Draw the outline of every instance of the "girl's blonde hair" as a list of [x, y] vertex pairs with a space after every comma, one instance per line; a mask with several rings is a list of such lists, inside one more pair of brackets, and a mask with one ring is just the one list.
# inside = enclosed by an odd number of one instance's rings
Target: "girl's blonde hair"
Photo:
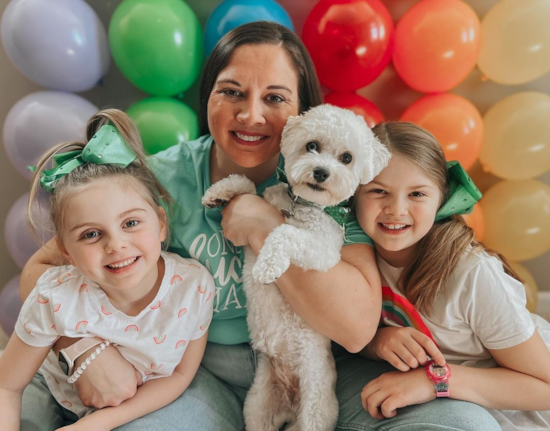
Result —
[[[460, 215], [452, 215], [434, 224], [428, 233], [418, 242], [413, 260], [402, 272], [399, 283], [406, 297], [418, 310], [426, 312], [430, 309], [442, 288], [457, 265], [464, 251], [470, 246], [475, 250], [484, 250], [502, 261], [506, 273], [521, 281], [503, 256], [496, 252], [486, 248], [483, 244], [475, 239], [474, 231], [468, 226]], [[449, 179], [446, 166], [446, 160], [441, 146], [432, 134], [413, 123], [401, 122], [384, 122], [374, 127], [373, 132], [391, 153], [403, 157], [417, 166], [438, 186], [442, 197], [440, 205], [447, 200], [449, 191]]]
[[33, 204], [40, 190], [40, 180], [42, 171], [48, 166], [55, 154], [78, 149], [82, 150], [90, 139], [94, 136], [102, 126], [110, 124], [116, 128], [125, 142], [137, 156], [135, 160], [125, 168], [110, 164], [100, 165], [89, 163], [85, 163], [59, 179], [56, 183], [54, 192], [49, 195], [49, 207], [50, 217], [58, 239], [63, 245], [63, 229], [66, 204], [72, 196], [97, 179], [111, 178], [126, 181], [128, 186], [133, 187], [152, 207], [156, 212], [160, 220], [165, 222], [167, 231], [166, 238], [169, 238], [169, 224], [166, 216], [159, 207], [163, 204], [168, 209], [172, 206], [172, 200], [168, 193], [158, 181], [148, 166], [139, 133], [133, 121], [122, 111], [115, 109], [106, 109], [95, 114], [88, 122], [86, 129], [86, 142], [61, 143], [45, 153], [38, 162], [32, 183], [27, 213], [28, 219], [34, 231], [38, 228], [33, 211]]

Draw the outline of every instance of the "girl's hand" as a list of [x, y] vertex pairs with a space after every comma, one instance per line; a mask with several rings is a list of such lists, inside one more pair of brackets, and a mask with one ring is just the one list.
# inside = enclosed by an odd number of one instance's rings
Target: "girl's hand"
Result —
[[396, 409], [412, 405], [425, 403], [436, 398], [436, 395], [434, 383], [429, 379], [424, 369], [416, 369], [406, 373], [394, 372], [389, 372], [368, 383], [363, 389], [361, 394], [362, 404], [365, 410], [374, 418], [381, 419], [394, 417], [397, 413]]
[[245, 246], [249, 245], [261, 247], [265, 239], [274, 228], [284, 223], [283, 217], [277, 209], [258, 196], [250, 194], [245, 194], [234, 197], [225, 207], [222, 211], [223, 218], [222, 225], [224, 236], [236, 246]]
[[432, 340], [427, 336], [414, 328], [408, 327], [394, 328], [396, 327], [385, 327], [379, 329], [370, 344], [371, 351], [379, 358], [388, 362], [399, 370], [405, 372], [418, 367], [424, 365], [428, 362], [428, 355], [435, 360], [438, 365], [445, 365], [445, 359], [443, 355]]

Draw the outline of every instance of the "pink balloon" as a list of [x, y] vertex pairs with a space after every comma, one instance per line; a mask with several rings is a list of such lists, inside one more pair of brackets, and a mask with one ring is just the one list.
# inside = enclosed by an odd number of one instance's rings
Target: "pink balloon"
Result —
[[11, 335], [14, 329], [22, 305], [19, 294], [19, 287], [20, 275], [12, 278], [0, 292], [0, 325], [7, 335]]
[[[6, 220], [4, 232], [6, 245], [11, 256], [21, 269], [31, 256], [40, 248], [42, 244], [38, 242], [32, 234], [31, 230], [27, 217], [27, 206], [29, 198], [29, 193], [26, 193], [15, 202], [9, 212]], [[49, 213], [45, 199], [38, 203], [37, 201], [33, 206], [33, 214], [39, 228], [36, 233], [42, 242], [47, 242], [53, 235], [49, 220]]]

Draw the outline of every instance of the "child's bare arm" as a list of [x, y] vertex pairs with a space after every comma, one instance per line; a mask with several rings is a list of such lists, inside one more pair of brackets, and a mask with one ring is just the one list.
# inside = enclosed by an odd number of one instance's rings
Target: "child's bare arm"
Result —
[[1, 429], [7, 431], [19, 431], [21, 412], [21, 399], [23, 391], [32, 379], [50, 350], [51, 346], [43, 347], [33, 347], [26, 344], [14, 333], [11, 338], [4, 352], [0, 358], [0, 418], [2, 418], [2, 422]]
[[492, 356], [501, 368], [491, 369], [474, 369], [451, 365], [452, 372], [451, 383], [452, 397], [474, 402], [488, 408], [493, 408], [503, 410], [528, 410], [532, 411], [545, 410], [550, 410], [550, 353], [536, 330], [530, 339], [516, 346], [498, 350], [489, 350]]
[[[187, 388], [193, 379], [200, 365], [206, 345], [207, 333], [199, 339], [192, 341], [189, 345], [180, 363], [170, 377], [156, 379], [147, 382], [138, 389], [135, 396], [116, 407], [109, 407], [95, 412], [81, 419], [75, 424], [74, 429], [105, 430], [110, 430], [166, 406], [180, 396]], [[61, 429], [65, 431], [73, 429], [73, 425]]]

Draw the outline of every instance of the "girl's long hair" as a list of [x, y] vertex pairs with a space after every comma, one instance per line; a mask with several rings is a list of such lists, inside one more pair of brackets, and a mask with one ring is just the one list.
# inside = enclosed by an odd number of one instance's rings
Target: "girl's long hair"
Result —
[[[461, 215], [452, 215], [434, 224], [428, 233], [417, 243], [413, 260], [402, 272], [399, 282], [405, 296], [417, 309], [424, 312], [428, 311], [459, 262], [464, 252], [471, 246], [473, 251], [485, 251], [501, 260], [506, 273], [521, 281], [519, 277], [501, 254], [487, 248], [475, 238], [474, 230], [467, 226]], [[404, 122], [385, 122], [374, 127], [373, 131], [383, 144], [387, 146], [391, 153], [405, 158], [421, 169], [440, 188], [442, 199], [440, 206], [448, 198], [449, 188], [449, 178], [447, 173], [445, 156], [440, 145], [433, 135], [415, 124]]]
[[[45, 153], [38, 162], [32, 183], [28, 206], [27, 215], [33, 231], [38, 228], [35, 215], [33, 213], [33, 205], [40, 190], [40, 182], [41, 174], [51, 162], [54, 155], [60, 153], [78, 149], [82, 150], [88, 142], [103, 125], [111, 124], [118, 130], [126, 144], [133, 150], [137, 157], [130, 165], [125, 168], [113, 165], [100, 165], [85, 163], [59, 179], [56, 184], [54, 192], [49, 195], [49, 206], [50, 218], [58, 240], [63, 244], [63, 227], [66, 204], [72, 195], [80, 191], [87, 185], [96, 180], [105, 178], [122, 179], [127, 182], [128, 186], [133, 187], [153, 208], [161, 220], [165, 221], [168, 230], [169, 224], [159, 207], [164, 204], [167, 210], [171, 208], [172, 200], [169, 194], [159, 182], [147, 164], [140, 136], [134, 122], [123, 112], [116, 109], [107, 109], [99, 112], [90, 119], [86, 128], [86, 142], [61, 143], [55, 146]], [[165, 237], [169, 238], [169, 231]]]

